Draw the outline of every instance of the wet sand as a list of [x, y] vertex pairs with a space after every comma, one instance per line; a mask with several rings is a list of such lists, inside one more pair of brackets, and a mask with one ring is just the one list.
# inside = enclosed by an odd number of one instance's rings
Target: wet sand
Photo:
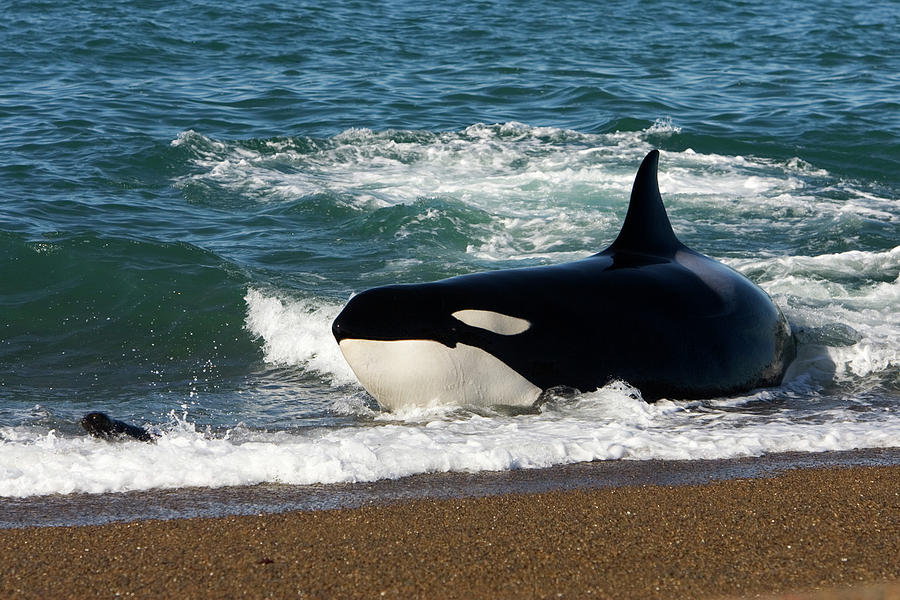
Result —
[[900, 466], [802, 468], [771, 476], [685, 485], [638, 485], [459, 498], [421, 498], [346, 509], [289, 512], [279, 514], [143, 521], [72, 527], [34, 527], [0, 530], [0, 598], [149, 597], [218, 598], [354, 597], [499, 598], [718, 598], [768, 596], [817, 590], [820, 598], [897, 598], [900, 579]]

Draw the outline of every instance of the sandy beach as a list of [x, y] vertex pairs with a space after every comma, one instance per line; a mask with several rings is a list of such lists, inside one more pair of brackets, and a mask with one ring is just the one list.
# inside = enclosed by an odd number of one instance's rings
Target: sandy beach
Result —
[[386, 597], [469, 598], [478, 597], [719, 598], [772, 596], [813, 592], [820, 598], [898, 598], [900, 587], [900, 466], [801, 468], [773, 476], [718, 481], [697, 485], [635, 485], [468, 498], [417, 499], [349, 509], [302, 511], [266, 515], [143, 521], [67, 527], [34, 527], [0, 530], [0, 598], [149, 597], [216, 598], [287, 598]]

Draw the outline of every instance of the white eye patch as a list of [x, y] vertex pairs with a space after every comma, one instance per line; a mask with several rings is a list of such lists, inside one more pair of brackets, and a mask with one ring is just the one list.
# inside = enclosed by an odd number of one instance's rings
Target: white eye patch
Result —
[[452, 316], [462, 322], [470, 326], [479, 328], [503, 335], [516, 335], [525, 332], [530, 328], [531, 324], [528, 320], [506, 315], [492, 311], [471, 309], [455, 311]]

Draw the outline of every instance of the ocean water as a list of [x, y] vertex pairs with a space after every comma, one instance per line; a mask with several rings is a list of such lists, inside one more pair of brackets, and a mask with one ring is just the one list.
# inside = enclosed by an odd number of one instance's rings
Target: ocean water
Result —
[[[839, 2], [560, 2], [424, 3], [407, 1], [302, 3], [41, 2], [5, 2], [0, 21], [0, 497], [272, 483], [295, 484], [371, 481], [432, 472], [524, 469], [595, 460], [703, 459], [900, 446], [900, 4], [882, 0], [858, 7]], [[674, 227], [682, 242], [735, 268], [766, 289], [792, 322], [801, 352], [782, 386], [731, 398], [645, 403], [626, 381], [572, 397], [553, 397], [529, 412], [444, 407], [397, 413], [383, 412], [357, 383], [329, 333], [331, 321], [351, 294], [379, 284], [426, 281], [476, 271], [565, 262], [602, 250], [618, 233], [638, 163], [651, 148], [661, 149], [659, 184]], [[157, 443], [105, 442], [88, 437], [77, 424], [82, 414], [98, 409], [158, 433]]]

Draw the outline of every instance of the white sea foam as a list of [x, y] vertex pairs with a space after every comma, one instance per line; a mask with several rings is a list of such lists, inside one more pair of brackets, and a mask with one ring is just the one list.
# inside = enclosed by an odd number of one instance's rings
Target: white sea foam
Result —
[[841, 253], [816, 256], [792, 256], [762, 259], [734, 259], [727, 261], [732, 266], [740, 270], [759, 272], [768, 282], [800, 272], [826, 280], [840, 279], [849, 276], [869, 279], [886, 277], [890, 279], [892, 275], [900, 275], [900, 245], [892, 249], [881, 252], [850, 251]]
[[726, 260], [729, 265], [755, 278], [767, 291], [778, 299], [792, 322], [814, 347], [811, 369], [826, 358], [833, 364], [834, 379], [839, 380], [900, 369], [900, 346], [896, 343], [900, 336], [900, 246], [884, 252], [852, 251], [828, 255]]
[[[492, 208], [509, 217], [534, 217], [534, 200], [564, 196], [580, 189], [626, 195], [633, 178], [634, 166], [652, 146], [646, 138], [680, 131], [670, 123], [660, 122], [644, 131], [592, 134], [512, 123], [497, 125], [474, 124], [461, 132], [375, 132], [364, 129], [351, 129], [311, 149], [297, 147], [289, 141], [268, 143], [265, 150], [249, 149], [236, 143], [222, 143], [192, 131], [184, 132], [171, 144], [190, 148], [197, 171], [177, 181], [180, 186], [191, 182], [212, 183], [230, 188], [263, 201], [293, 199], [317, 193], [330, 192], [353, 198], [359, 208], [410, 203], [421, 197], [450, 196], [475, 206]], [[755, 191], [785, 188], [783, 179], [737, 173], [733, 167], [755, 166], [742, 157], [699, 155], [691, 151], [666, 154], [674, 170], [660, 177], [663, 192], [684, 193], [742, 189]], [[718, 170], [710, 175], [711, 166]]]
[[245, 328], [261, 340], [265, 360], [275, 365], [296, 365], [329, 377], [334, 384], [355, 383], [356, 379], [343, 358], [331, 333], [331, 324], [342, 308], [341, 304], [311, 299], [301, 300], [281, 299], [250, 287], [245, 297], [247, 308]]
[[[676, 134], [681, 130], [670, 122], [660, 121], [645, 130], [594, 134], [514, 123], [492, 125], [476, 124], [457, 132], [348, 130], [332, 138], [318, 141], [287, 138], [253, 145], [218, 141], [192, 131], [183, 133], [171, 144], [188, 150], [195, 169], [175, 183], [180, 186], [205, 185], [233, 191], [245, 200], [265, 203], [291, 201], [317, 194], [329, 194], [334, 201], [365, 211], [415, 202], [423, 198], [446, 198], [490, 215], [491, 222], [478, 239], [473, 239], [466, 250], [474, 259], [498, 261], [539, 260], [556, 263], [603, 247], [615, 235], [639, 160], [664, 136]], [[895, 200], [883, 198], [843, 181], [834, 181], [827, 172], [796, 158], [778, 161], [762, 157], [703, 154], [690, 150], [663, 152], [659, 181], [675, 227], [681, 235], [689, 235], [697, 229], [696, 212], [711, 215], [720, 231], [743, 235], [755, 231], [792, 233], [797, 220], [828, 222], [863, 218], [890, 221], [900, 219]], [[397, 237], [408, 235], [410, 224], [405, 224]]]
[[[650, 140], [681, 131], [669, 122], [661, 121], [642, 131], [595, 134], [512, 123], [493, 125], [475, 124], [459, 132], [408, 132], [350, 129], [326, 141], [304, 144], [289, 139], [267, 142], [251, 149], [234, 142], [220, 142], [193, 131], [182, 133], [171, 145], [190, 149], [195, 172], [178, 180], [178, 186], [192, 182], [211, 183], [234, 189], [261, 201], [289, 200], [326, 191], [350, 198], [361, 208], [406, 204], [423, 197], [449, 196], [507, 218], [541, 218], [554, 199], [580, 193], [627, 197], [636, 165], [653, 146]], [[764, 158], [697, 153], [690, 149], [679, 152], [664, 151], [659, 180], [664, 195], [708, 200], [718, 198], [775, 206], [791, 202], [806, 208], [805, 178], [825, 178], [829, 174], [797, 158], [779, 162]], [[890, 211], [892, 200], [878, 197], [842, 182], [834, 187], [843, 194], [866, 200], [864, 205], [842, 200], [835, 209], [847, 212], [869, 210], [888, 219], [897, 219], [896, 211]]]
[[0, 496], [15, 497], [78, 492], [96, 493], [192, 486], [224, 486], [270, 482], [294, 484], [370, 481], [431, 472], [523, 469], [594, 460], [633, 459], [714, 459], [790, 451], [812, 452], [894, 446], [900, 434], [900, 414], [880, 415], [878, 422], [848, 421], [821, 413], [804, 420], [712, 409], [693, 402], [644, 403], [624, 384], [615, 384], [591, 394], [548, 403], [539, 414], [513, 416], [414, 411], [373, 425], [274, 433], [255, 432], [240, 428], [215, 437], [177, 419], [162, 428], [167, 432], [152, 444], [136, 442], [109, 443], [84, 436], [73, 438], [26, 428], [0, 428]]

